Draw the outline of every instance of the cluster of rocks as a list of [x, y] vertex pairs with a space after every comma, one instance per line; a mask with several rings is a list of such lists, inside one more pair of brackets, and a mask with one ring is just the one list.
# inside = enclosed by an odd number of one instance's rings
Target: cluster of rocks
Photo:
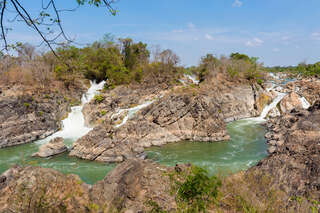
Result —
[[91, 132], [74, 143], [70, 155], [85, 159], [107, 162], [121, 162], [126, 159], [134, 158], [142, 155], [144, 148], [152, 146], [160, 146], [172, 142], [176, 142], [185, 140], [200, 141], [220, 141], [230, 139], [226, 131], [222, 113], [219, 110], [215, 103], [204, 97], [184, 95], [167, 95], [139, 112], [133, 118], [120, 128], [115, 128], [112, 121], [106, 122], [94, 128]]
[[288, 196], [301, 196], [318, 200], [320, 199], [320, 178], [319, 180], [320, 169], [320, 101], [316, 101], [313, 106], [306, 110], [294, 110], [278, 118], [271, 119], [267, 124], [269, 132], [265, 135], [270, 145], [269, 152], [272, 154], [262, 161], [255, 167], [251, 169], [268, 175], [272, 177], [273, 184], [278, 188], [286, 192]]
[[70, 108], [70, 100], [66, 98], [67, 96], [80, 101], [84, 87], [61, 91], [54, 91], [48, 90], [39, 92], [34, 89], [26, 92], [20, 91], [26, 88], [21, 88], [17, 86], [17, 87], [3, 89], [3, 93], [0, 97], [0, 148], [18, 145], [27, 143], [47, 137], [57, 131], [61, 128], [61, 119], [66, 116]]
[[36, 167], [27, 167], [23, 168], [17, 167], [12, 168], [3, 174], [0, 178], [0, 212], [103, 212], [148, 212], [153, 208], [152, 204], [155, 203], [160, 206], [164, 210], [174, 212], [177, 207], [174, 196], [171, 192], [171, 185], [170, 177], [165, 174], [170, 172], [174, 169], [165, 167], [152, 162], [139, 160], [129, 160], [119, 165], [102, 180], [93, 185], [88, 185], [84, 183], [75, 175], [65, 175], [52, 169]]
[[[70, 155], [85, 159], [106, 162], [121, 162], [127, 159], [139, 157], [145, 158], [144, 149], [151, 146], [161, 146], [168, 143], [176, 142], [185, 140], [211, 142], [228, 140], [229, 136], [226, 130], [226, 122], [259, 115], [265, 106], [272, 100], [264, 91], [262, 87], [258, 85], [251, 85], [247, 82], [234, 83], [229, 81], [223, 76], [217, 76], [214, 81], [202, 84], [198, 87], [184, 87], [182, 86], [170, 87], [170, 90], [156, 87], [132, 87], [124, 88], [124, 86], [118, 87], [103, 95], [103, 101], [99, 102], [94, 100], [84, 107], [84, 112], [87, 123], [96, 126], [90, 133], [75, 142], [71, 150]], [[122, 109], [127, 109], [146, 102], [148, 100], [153, 100], [153, 103], [139, 111], [123, 125], [117, 129], [117, 125], [122, 122], [124, 115], [120, 113], [119, 116], [114, 116]]]

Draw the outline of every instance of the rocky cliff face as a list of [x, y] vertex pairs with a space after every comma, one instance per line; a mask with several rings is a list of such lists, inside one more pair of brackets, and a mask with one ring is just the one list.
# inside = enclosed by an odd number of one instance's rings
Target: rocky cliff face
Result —
[[112, 121], [99, 125], [87, 135], [78, 140], [74, 145], [70, 154], [71, 156], [75, 156], [86, 159], [107, 162], [120, 162], [126, 159], [141, 156], [143, 148], [153, 146], [151, 145], [159, 146], [167, 143], [185, 140], [200, 141], [216, 141], [227, 140], [229, 137], [225, 129], [225, 124], [223, 120], [223, 115], [219, 110], [215, 103], [203, 97], [184, 95], [169, 95], [164, 97], [147, 107], [138, 112], [136, 116], [130, 120], [124, 125], [118, 128], [114, 127], [114, 123]]
[[[269, 103], [270, 98], [259, 85], [255, 85], [251, 86], [248, 82], [244, 83], [234, 83], [227, 80], [221, 76], [213, 82], [198, 86], [178, 86], [167, 89], [152, 87], [143, 88], [143, 86], [131, 87], [119, 87], [103, 95], [103, 101], [99, 102], [93, 101], [84, 107], [84, 112], [87, 122], [91, 124], [95, 124], [96, 128], [87, 135], [75, 142], [70, 155], [85, 159], [107, 162], [121, 162], [127, 159], [138, 157], [145, 157], [143, 153], [144, 148], [152, 146], [160, 146], [168, 143], [186, 140], [210, 142], [228, 140], [229, 138], [225, 128], [225, 122], [259, 115], [265, 105]], [[148, 101], [153, 101], [152, 104], [142, 109], [129, 119], [124, 125], [118, 126], [122, 121], [126, 115], [126, 111], [122, 114], [117, 115], [120, 109], [127, 109]]]
[[262, 161], [255, 167], [250, 170], [263, 174], [268, 174], [272, 177], [272, 184], [276, 187], [284, 191], [289, 197], [294, 196], [296, 197], [301, 196], [318, 200], [320, 199], [320, 180], [319, 178], [320, 170], [320, 103], [318, 100], [312, 107], [307, 110], [294, 110], [290, 113], [286, 114], [281, 117], [270, 120], [268, 124], [269, 131], [266, 136], [270, 145], [269, 151], [271, 155]]
[[101, 181], [92, 186], [86, 185], [75, 175], [64, 175], [54, 170], [36, 167], [28, 167], [24, 168], [16, 167], [9, 170], [0, 177], [0, 212], [99, 212], [148, 212], [153, 208], [147, 202], [152, 201], [157, 203], [165, 210], [170, 211], [174, 211], [176, 207], [174, 196], [170, 192], [170, 181], [169, 176], [164, 173], [173, 170], [171, 169], [151, 162], [138, 160], [132, 160], [119, 165]]
[[0, 148], [12, 146], [27, 143], [47, 137], [57, 131], [61, 126], [60, 122], [70, 109], [70, 99], [80, 100], [82, 92], [84, 91], [84, 87], [81, 87], [68, 90], [59, 90], [53, 91], [49, 89], [42, 91], [33, 90], [29, 91], [23, 91], [27, 88], [19, 87], [15, 87], [9, 88], [2, 89], [2, 93], [0, 95]]

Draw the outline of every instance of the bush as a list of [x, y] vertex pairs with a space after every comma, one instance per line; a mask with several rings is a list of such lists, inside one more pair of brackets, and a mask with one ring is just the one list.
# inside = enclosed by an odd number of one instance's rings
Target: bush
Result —
[[208, 205], [216, 202], [219, 192], [219, 187], [221, 187], [221, 181], [217, 177], [213, 176], [214, 177], [209, 177], [207, 171], [201, 168], [196, 166], [192, 166], [189, 172], [176, 173], [170, 176], [172, 181], [174, 182], [173, 189], [176, 193], [176, 200], [179, 208], [184, 209], [188, 212], [206, 212]]
[[100, 103], [102, 103], [103, 102], [105, 98], [101, 95], [95, 95], [94, 98], [95, 102]]

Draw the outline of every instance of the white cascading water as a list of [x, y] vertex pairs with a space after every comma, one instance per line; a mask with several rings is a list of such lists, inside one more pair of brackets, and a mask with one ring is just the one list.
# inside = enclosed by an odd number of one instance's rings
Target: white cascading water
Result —
[[267, 105], [263, 110], [259, 117], [255, 117], [246, 119], [243, 120], [247, 120], [249, 122], [259, 123], [267, 121], [265, 119], [270, 111], [277, 106], [277, 105], [286, 95], [286, 93], [278, 93], [278, 96], [273, 100], [271, 104]]
[[124, 112], [126, 112], [127, 113], [125, 117], [123, 119], [121, 123], [115, 126], [117, 128], [121, 127], [123, 125], [131, 118], [140, 110], [148, 106], [154, 102], [155, 101], [148, 101], [144, 103], [135, 107], [127, 109], [120, 109], [118, 112], [111, 116], [111, 120], [112, 119], [117, 116], [123, 113]]
[[299, 100], [301, 101], [302, 105], [302, 106], [304, 109], [308, 109], [311, 105], [304, 97], [300, 97]]
[[266, 117], [270, 111], [271, 110], [276, 107], [279, 102], [286, 96], [286, 93], [278, 93], [278, 96], [273, 100], [271, 104], [267, 105], [263, 110], [260, 116], [258, 117], [261, 119], [265, 119]]
[[189, 79], [195, 84], [199, 84], [200, 82], [201, 81], [197, 80], [195, 75], [184, 74], [184, 78], [185, 77]]
[[92, 130], [92, 128], [85, 126], [85, 122], [84, 117], [82, 110], [84, 105], [89, 102], [93, 99], [95, 95], [99, 94], [99, 91], [104, 88], [105, 81], [103, 81], [98, 84], [94, 82], [89, 82], [92, 84], [91, 85], [87, 92], [82, 97], [80, 106], [71, 107], [71, 111], [68, 116], [67, 118], [62, 121], [62, 130], [61, 130], [46, 138], [38, 142], [41, 144], [48, 142], [52, 139], [56, 137], [63, 137], [64, 139], [68, 139], [75, 140], [85, 135], [90, 131]]
[[279, 80], [280, 79], [279, 76], [275, 75], [274, 73], [270, 72], [269, 75], [273, 78]]

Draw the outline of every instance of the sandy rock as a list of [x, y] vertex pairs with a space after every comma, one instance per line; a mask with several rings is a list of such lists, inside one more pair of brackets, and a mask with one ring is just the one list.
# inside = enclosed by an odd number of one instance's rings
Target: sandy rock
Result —
[[291, 93], [287, 95], [281, 100], [280, 104], [280, 108], [282, 113], [289, 112], [294, 109], [303, 109], [302, 103], [301, 102], [299, 98], [300, 98], [298, 94], [294, 92], [291, 92]]
[[67, 151], [68, 149], [64, 143], [64, 139], [60, 137], [59, 137], [52, 139], [49, 143], [41, 145], [38, 152], [33, 154], [32, 156], [35, 157], [40, 157], [44, 158], [60, 154]]

